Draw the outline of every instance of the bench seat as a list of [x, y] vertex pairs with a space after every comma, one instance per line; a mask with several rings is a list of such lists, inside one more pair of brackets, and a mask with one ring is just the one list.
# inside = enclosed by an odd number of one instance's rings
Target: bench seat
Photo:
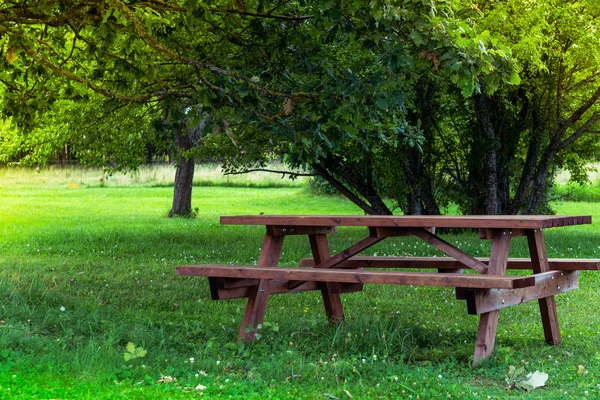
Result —
[[526, 276], [500, 276], [473, 274], [444, 274], [424, 272], [408, 272], [386, 271], [303, 268], [268, 267], [222, 265], [196, 265], [180, 266], [176, 268], [177, 275], [198, 276], [204, 276], [213, 278], [258, 279], [297, 281], [308, 281], [363, 284], [367, 283], [376, 284], [387, 284], [454, 287], [481, 289], [513, 289], [529, 287], [560, 277], [561, 271], [552, 271]]
[[[347, 268], [351, 269], [362, 268], [398, 268], [421, 269], [461, 269], [466, 267], [452, 257], [394, 257], [356, 256], [337, 265], [336, 268]], [[600, 259], [583, 259], [549, 258], [549, 264], [550, 270], [600, 270]], [[528, 258], [509, 258], [507, 268], [520, 270], [525, 269], [531, 269], [531, 260]], [[314, 267], [314, 260], [311, 258], [304, 258], [300, 260], [300, 267]], [[477, 260], [487, 264], [489, 260], [488, 258], [477, 258]]]

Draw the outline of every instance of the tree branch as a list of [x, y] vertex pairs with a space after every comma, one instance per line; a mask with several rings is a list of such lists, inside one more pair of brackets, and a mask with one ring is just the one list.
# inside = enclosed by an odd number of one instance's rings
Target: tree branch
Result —
[[588, 133], [590, 128], [597, 122], [600, 121], [600, 112], [595, 112], [586, 122], [569, 137], [559, 143], [558, 148], [558, 152], [566, 148], [571, 145], [578, 139], [586, 133]]
[[582, 105], [566, 120], [562, 121], [560, 129], [563, 131], [560, 133], [564, 133], [569, 126], [573, 125], [576, 121], [580, 120], [584, 113], [590, 109], [600, 98], [600, 87], [598, 87], [591, 97]]
[[289, 175], [293, 177], [302, 176], [308, 177], [312, 177], [317, 176], [317, 174], [311, 173], [304, 173], [285, 171], [278, 170], [274, 170], [259, 168], [254, 169], [249, 169], [240, 171], [230, 172], [224, 173], [224, 175], [240, 175], [255, 172], [264, 172], [280, 174], [284, 175]]
[[142, 103], [151, 100], [151, 96], [144, 96], [140, 97], [134, 96], [128, 96], [112, 92], [95, 84], [80, 76], [74, 74], [62, 68], [28, 47], [22, 46], [21, 49], [38, 63], [50, 69], [58, 75], [69, 80], [84, 84], [94, 91], [106, 97], [112, 98], [124, 101]]
[[310, 19], [314, 19], [314, 16], [297, 16], [277, 15], [266, 13], [254, 13], [245, 11], [237, 9], [212, 8], [207, 11], [218, 13], [236, 14], [238, 15], [269, 19], [275, 19], [292, 21], [299, 22]]
[[215, 66], [184, 57], [174, 53], [164, 45], [160, 43], [148, 33], [137, 16], [123, 3], [119, 0], [107, 0], [131, 21], [138, 36], [147, 44], [164, 55], [172, 59], [177, 60], [182, 63], [190, 65], [200, 69], [205, 69], [218, 75], [231, 77], [245, 81], [251, 88], [265, 95], [271, 95], [277, 97], [309, 97], [313, 98], [317, 96], [317, 93], [304, 92], [284, 93], [261, 87], [257, 85], [249, 78]]

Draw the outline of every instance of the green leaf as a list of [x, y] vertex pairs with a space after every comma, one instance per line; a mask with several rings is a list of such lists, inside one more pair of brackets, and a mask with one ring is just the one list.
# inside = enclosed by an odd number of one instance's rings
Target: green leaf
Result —
[[132, 355], [135, 351], [135, 347], [134, 343], [130, 342], [128, 342], [126, 348], [127, 352], [131, 353]]
[[355, 136], [358, 135], [359, 132], [357, 128], [353, 126], [349, 125], [346, 125], [341, 127], [343, 130]]
[[410, 34], [409, 36], [417, 46], [422, 46], [426, 44], [426, 41], [422, 34], [416, 30], [413, 30]]
[[511, 74], [510, 79], [510, 83], [514, 85], [518, 85], [521, 83], [521, 79], [519, 75], [516, 71], [513, 71]]
[[381, 98], [377, 100], [376, 103], [377, 108], [381, 109], [382, 110], [387, 110], [388, 108], [388, 104], [387, 99], [383, 98]]
[[226, 349], [234, 351], [238, 349], [238, 345], [234, 343], [226, 343], [224, 346]]
[[137, 347], [135, 353], [136, 357], [140, 357], [140, 358], [144, 357], [147, 353], [147, 350], [144, 349], [140, 347]]

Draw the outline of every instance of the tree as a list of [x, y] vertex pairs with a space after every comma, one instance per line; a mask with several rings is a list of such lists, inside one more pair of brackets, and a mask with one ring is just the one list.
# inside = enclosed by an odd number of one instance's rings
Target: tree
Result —
[[[187, 1], [157, 2], [110, 0], [99, 2], [53, 0], [42, 3], [5, 2], [0, 8], [1, 61], [0, 80], [5, 86], [2, 109], [22, 127], [28, 127], [37, 113], [49, 112], [57, 99], [72, 98], [82, 87], [116, 101], [153, 105], [165, 115], [184, 115], [186, 110], [202, 110], [200, 114], [179, 120], [179, 140], [174, 140], [182, 150], [178, 168], [188, 165], [200, 142], [186, 139], [208, 112], [210, 119], [196, 137], [224, 131], [235, 151], [246, 150], [230, 158], [243, 165], [262, 160], [267, 150], [285, 153], [292, 167], [310, 166], [369, 213], [390, 213], [380, 191], [391, 185], [382, 178], [387, 174], [376, 168], [406, 152], [418, 151], [405, 162], [404, 190], [416, 198], [423, 195], [413, 191], [409, 171], [420, 173], [418, 165], [422, 139], [417, 95], [421, 74], [439, 74], [452, 81], [461, 93], [468, 96], [486, 87], [491, 91], [515, 77], [509, 49], [497, 46], [491, 36], [480, 34], [469, 21], [456, 14], [464, 8], [456, 1], [389, 2], [335, 1], [284, 2], [274, 7], [263, 1], [231, 3]], [[417, 206], [407, 205], [406, 211], [420, 212]], [[173, 211], [191, 211], [174, 205]]]
[[600, 20], [600, 7], [598, 2], [563, 0], [535, 3], [514, 0], [503, 2], [488, 2], [480, 6], [484, 14], [480, 22], [483, 28], [493, 30], [511, 47], [521, 67], [521, 82], [517, 90], [506, 88], [489, 96], [485, 91], [473, 97], [468, 107], [473, 115], [471, 125], [473, 150], [471, 159], [468, 188], [472, 200], [469, 212], [534, 214], [545, 210], [555, 171], [561, 167], [581, 172], [583, 164], [594, 158], [599, 144], [595, 136], [600, 118], [600, 80], [598, 62], [600, 55], [600, 39], [594, 30]]

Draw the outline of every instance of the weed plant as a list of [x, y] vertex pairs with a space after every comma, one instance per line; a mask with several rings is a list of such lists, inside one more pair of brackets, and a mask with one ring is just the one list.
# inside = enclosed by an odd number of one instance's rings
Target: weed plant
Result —
[[[362, 292], [342, 296], [347, 320], [336, 327], [327, 323], [319, 293], [313, 292], [271, 297], [258, 342], [242, 346], [236, 340], [245, 300], [211, 301], [206, 278], [175, 277], [174, 266], [199, 263], [256, 264], [265, 227], [220, 226], [218, 216], [241, 214], [362, 214], [354, 205], [337, 196], [315, 196], [301, 185], [282, 188], [199, 186], [194, 188], [195, 219], [167, 218], [173, 189], [151, 183], [101, 187], [80, 183], [78, 172], [0, 170], [0, 399], [124, 399], [229, 398], [399, 398], [426, 399], [551, 398], [600, 398], [600, 313], [598, 307], [600, 276], [597, 271], [582, 272], [579, 289], [556, 297], [563, 341], [559, 347], [545, 345], [537, 304], [529, 303], [502, 310], [494, 354], [477, 369], [470, 367], [478, 319], [466, 313], [465, 303], [455, 300], [453, 289], [368, 284]], [[546, 231], [549, 256], [600, 258], [600, 234], [595, 224]], [[425, 243], [407, 238], [385, 240], [369, 250], [368, 255], [440, 255]], [[529, 393], [507, 388], [506, 377], [511, 366], [548, 373], [547, 385]], [[477, 256], [489, 255], [489, 241], [480, 241], [476, 233], [443, 234], [445, 239]], [[292, 266], [311, 253], [305, 237], [288, 237], [279, 264]], [[591, 214], [600, 222], [599, 204], [564, 202], [554, 205], [559, 214]], [[342, 228], [331, 239], [332, 252], [340, 251], [367, 233], [359, 228]], [[511, 256], [527, 256], [527, 242], [517, 237], [511, 246]]]

